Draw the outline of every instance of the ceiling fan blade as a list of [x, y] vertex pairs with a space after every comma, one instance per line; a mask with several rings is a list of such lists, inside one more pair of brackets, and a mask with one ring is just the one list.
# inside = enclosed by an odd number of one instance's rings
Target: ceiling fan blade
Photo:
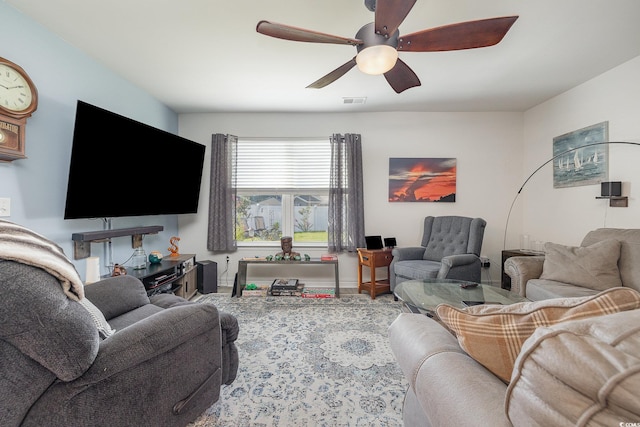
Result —
[[398, 51], [419, 52], [427, 52], [469, 49], [491, 46], [500, 42], [519, 16], [508, 16], [453, 24], [420, 31], [403, 36], [399, 38]]
[[416, 2], [416, 0], [377, 0], [375, 6], [375, 33], [388, 37], [393, 34], [404, 20]]
[[362, 40], [337, 36], [296, 27], [271, 22], [263, 20], [257, 24], [256, 31], [262, 34], [273, 37], [293, 41], [317, 43], [342, 44], [356, 46], [362, 44]]
[[319, 89], [324, 87], [332, 83], [352, 69], [356, 64], [355, 56], [354, 58], [339, 67], [306, 87], [309, 88], [314, 88]]
[[388, 72], [384, 73], [384, 77], [396, 93], [400, 93], [407, 89], [422, 85], [418, 77], [408, 65], [398, 58], [395, 66]]

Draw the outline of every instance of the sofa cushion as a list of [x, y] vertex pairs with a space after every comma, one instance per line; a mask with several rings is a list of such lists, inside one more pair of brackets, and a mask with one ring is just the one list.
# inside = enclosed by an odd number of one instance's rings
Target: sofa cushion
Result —
[[456, 334], [460, 345], [468, 354], [505, 382], [509, 382], [515, 361], [525, 340], [530, 337], [538, 327], [551, 325], [564, 321], [591, 317], [640, 308], [640, 293], [632, 289], [620, 287], [603, 291], [593, 296], [578, 298], [561, 298], [530, 302], [517, 303], [505, 306], [488, 304], [461, 309], [445, 304], [438, 305], [436, 309], [437, 314], [444, 324]]
[[640, 384], [640, 310], [633, 310], [592, 319], [577, 320], [540, 328], [525, 342], [515, 364], [511, 382], [507, 390], [505, 405], [506, 412], [511, 421], [523, 425], [552, 425], [556, 426], [595, 425], [612, 426], [637, 424], [640, 419], [640, 400], [637, 396]]
[[397, 276], [404, 277], [416, 280], [420, 280], [432, 278], [436, 278], [441, 266], [440, 262], [429, 261], [425, 260], [406, 260], [396, 262], [394, 266], [394, 271]]
[[443, 257], [451, 255], [468, 253], [469, 242], [471, 230], [472, 218], [456, 216], [442, 216], [440, 217], [427, 217], [425, 220], [425, 230], [428, 230], [427, 221], [429, 220], [432, 224], [427, 240], [425, 241], [426, 236], [423, 236], [423, 241], [422, 246], [426, 247], [423, 258], [430, 261], [440, 261]]
[[618, 265], [623, 286], [633, 288], [640, 291], [640, 265], [637, 261], [640, 257], [640, 229], [627, 229], [601, 228], [589, 232], [582, 241], [581, 246], [588, 246], [598, 241], [609, 239], [615, 239], [621, 241], [620, 257]]
[[618, 264], [620, 256], [620, 241], [613, 239], [607, 239], [585, 247], [576, 247], [566, 246], [549, 242], [545, 243], [545, 257], [541, 279], [551, 280], [598, 290], [604, 290], [609, 288], [622, 286]]
[[556, 298], [579, 297], [589, 296], [598, 294], [600, 291], [582, 286], [574, 285], [563, 282], [559, 282], [543, 279], [531, 279], [527, 282], [526, 289], [526, 298], [533, 301]]

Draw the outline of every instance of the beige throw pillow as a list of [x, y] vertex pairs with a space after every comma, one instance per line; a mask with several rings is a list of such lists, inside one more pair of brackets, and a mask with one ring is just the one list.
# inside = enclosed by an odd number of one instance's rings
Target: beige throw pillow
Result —
[[515, 364], [510, 384], [506, 394], [505, 407], [509, 418], [514, 424], [528, 426], [557, 426], [561, 425], [582, 426], [632, 426], [640, 420], [640, 400], [637, 395], [640, 388], [640, 360], [637, 356], [640, 348], [640, 309], [611, 315], [560, 323], [552, 326], [539, 328], [524, 344]]
[[445, 304], [440, 304], [436, 309], [437, 314], [443, 323], [455, 334], [462, 349], [473, 358], [505, 382], [509, 382], [515, 361], [525, 340], [530, 337], [538, 327], [551, 325], [564, 321], [591, 317], [640, 308], [640, 293], [630, 288], [619, 287], [610, 289], [592, 296], [575, 298], [561, 298], [530, 302], [523, 302], [505, 306], [497, 305], [480, 305], [461, 309]]
[[585, 247], [575, 247], [565, 246], [549, 242], [545, 244], [545, 258], [540, 278], [584, 287], [595, 290], [602, 290], [622, 286], [618, 265], [621, 243], [614, 239], [607, 239]]

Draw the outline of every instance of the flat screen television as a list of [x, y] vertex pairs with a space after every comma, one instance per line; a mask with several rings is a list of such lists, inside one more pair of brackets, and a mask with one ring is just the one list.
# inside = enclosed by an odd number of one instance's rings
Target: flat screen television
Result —
[[128, 216], [184, 214], [197, 213], [205, 150], [206, 146], [78, 100], [76, 112], [64, 215], [64, 219], [124, 217]]

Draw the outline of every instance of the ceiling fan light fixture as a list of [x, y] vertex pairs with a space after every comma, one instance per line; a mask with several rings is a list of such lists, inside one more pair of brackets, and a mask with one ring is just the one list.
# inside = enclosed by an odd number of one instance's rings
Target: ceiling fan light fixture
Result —
[[356, 62], [360, 71], [367, 74], [374, 75], [378, 75], [386, 73], [394, 67], [398, 58], [398, 52], [395, 47], [387, 45], [377, 45], [375, 46], [371, 46], [361, 50], [356, 57]]

